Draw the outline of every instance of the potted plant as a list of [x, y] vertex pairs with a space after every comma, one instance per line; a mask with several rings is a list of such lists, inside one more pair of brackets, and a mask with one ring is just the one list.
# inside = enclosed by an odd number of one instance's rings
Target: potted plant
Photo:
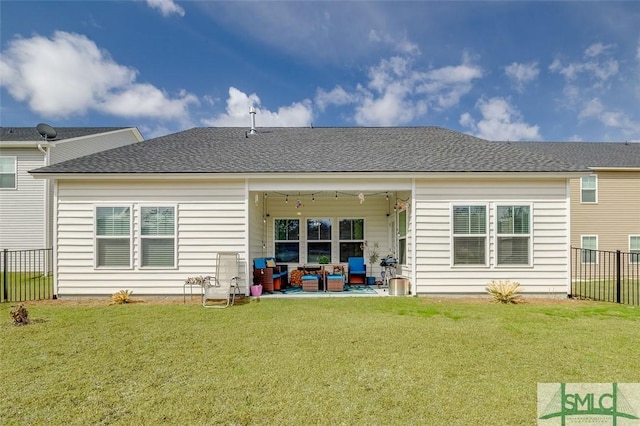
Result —
[[328, 264], [330, 261], [330, 257], [326, 255], [320, 255], [318, 259], [319, 264]]
[[261, 279], [260, 274], [261, 270], [257, 270], [259, 271], [254, 271], [253, 283], [250, 287], [250, 292], [252, 297], [258, 297], [262, 295], [263, 287], [261, 283]]
[[[373, 264], [377, 263], [380, 257], [379, 250], [379, 244], [380, 243], [376, 242], [370, 245], [365, 241], [364, 245], [366, 253], [366, 256], [370, 266], [369, 270], [371, 274], [373, 273]], [[373, 275], [367, 278], [367, 284], [371, 285], [375, 283], [375, 278]]]

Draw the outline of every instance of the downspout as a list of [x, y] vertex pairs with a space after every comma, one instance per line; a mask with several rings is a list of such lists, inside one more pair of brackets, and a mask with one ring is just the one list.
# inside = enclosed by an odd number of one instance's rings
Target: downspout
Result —
[[[44, 214], [45, 224], [45, 249], [51, 248], [51, 239], [50, 234], [51, 226], [51, 222], [49, 213], [50, 209], [50, 183], [49, 179], [45, 179], [44, 186]], [[50, 161], [50, 147], [44, 148], [41, 143], [38, 143], [37, 147], [44, 155], [44, 163], [43, 167], [49, 166]], [[49, 273], [48, 269], [50, 265], [46, 265], [46, 273]]]
[[416, 247], [417, 249], [416, 214], [417, 209], [416, 204], [416, 180], [414, 177], [412, 181], [410, 210], [409, 211], [410, 214], [407, 220], [411, 225], [411, 251], [412, 255], [411, 270], [411, 292], [414, 297], [418, 297], [417, 269], [416, 260], [417, 258]]
[[571, 290], [573, 269], [572, 254], [571, 246], [572, 242], [572, 232], [571, 209], [571, 179], [566, 179], [565, 190], [565, 202], [567, 211], [566, 215], [568, 223], [567, 230], [565, 231], [568, 237], [567, 246], [567, 254], [566, 259], [568, 259], [568, 262], [566, 274], [567, 274], [566, 281], [566, 288], [567, 298], [571, 298]]

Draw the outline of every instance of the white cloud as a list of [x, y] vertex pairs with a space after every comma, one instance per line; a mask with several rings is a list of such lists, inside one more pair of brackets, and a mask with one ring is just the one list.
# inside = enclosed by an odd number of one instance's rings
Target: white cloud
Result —
[[577, 117], [581, 119], [592, 118], [600, 116], [604, 110], [604, 108], [601, 102], [598, 98], [594, 98], [589, 101], [583, 108]]
[[330, 105], [355, 104], [354, 123], [363, 126], [385, 126], [404, 125], [425, 114], [430, 107], [437, 109], [446, 109], [457, 105], [462, 97], [471, 90], [474, 80], [482, 77], [482, 69], [469, 63], [465, 57], [462, 64], [423, 71], [414, 70], [413, 60], [407, 57], [396, 56], [381, 60], [377, 65], [370, 68], [366, 85], [358, 85], [354, 92], [349, 92], [338, 86], [329, 92], [319, 89], [315, 100], [321, 111]]
[[316, 104], [321, 111], [324, 111], [327, 106], [331, 105], [340, 106], [350, 104], [356, 102], [360, 98], [356, 94], [348, 93], [345, 89], [338, 85], [335, 88], [328, 92], [322, 89], [318, 89], [316, 94], [315, 101]]
[[213, 118], [201, 120], [204, 125], [218, 127], [250, 127], [251, 121], [249, 114], [249, 108], [253, 105], [256, 109], [256, 127], [309, 127], [312, 123], [313, 112], [311, 101], [305, 100], [291, 104], [290, 106], [281, 107], [275, 112], [262, 108], [260, 99], [256, 93], [249, 95], [233, 87], [229, 87], [229, 95], [225, 112]]
[[120, 92], [106, 95], [101, 109], [105, 112], [115, 115], [120, 115], [136, 117], [149, 117], [164, 118], [169, 119], [173, 117], [183, 117], [187, 115], [187, 108], [189, 104], [198, 104], [198, 98], [194, 95], [181, 90], [178, 98], [170, 99], [167, 94], [155, 87], [149, 84], [137, 84], [131, 86]]
[[595, 119], [607, 127], [621, 130], [626, 137], [637, 137], [640, 133], [640, 122], [635, 121], [623, 112], [607, 110], [600, 99], [594, 98], [587, 102], [580, 112], [578, 117], [581, 119]]
[[468, 128], [478, 137], [490, 140], [517, 141], [520, 140], [538, 140], [542, 139], [537, 125], [530, 125], [524, 121], [519, 111], [510, 104], [508, 100], [499, 97], [495, 97], [488, 100], [480, 99], [476, 104], [476, 108], [480, 110], [482, 117], [480, 121], [476, 122], [468, 112], [461, 115], [459, 122], [462, 126]]
[[408, 39], [406, 33], [399, 37], [395, 37], [387, 33], [383, 34], [373, 29], [369, 33], [369, 41], [377, 43], [382, 43], [391, 46], [396, 51], [403, 54], [412, 55], [419, 55], [421, 52], [419, 46]]
[[188, 105], [199, 102], [194, 95], [184, 92], [173, 98], [152, 85], [135, 83], [138, 72], [132, 68], [115, 63], [107, 51], [99, 49], [95, 43], [83, 35], [58, 31], [51, 39], [37, 35], [28, 39], [18, 38], [10, 42], [0, 61], [0, 82], [16, 100], [28, 102], [32, 110], [46, 117], [58, 118], [84, 114], [90, 109], [118, 116], [134, 116], [185, 119]]
[[173, 0], [146, 0], [148, 6], [155, 9], [159, 10], [164, 17], [169, 16], [173, 14], [176, 14], [182, 17], [185, 16], [185, 12], [183, 8], [175, 3]]
[[375, 97], [371, 95], [365, 97], [362, 103], [356, 107], [355, 118], [356, 123], [361, 126], [391, 126], [408, 123], [418, 116], [426, 113], [427, 107], [426, 103], [422, 101], [413, 102], [407, 99], [408, 88], [401, 82], [394, 82], [387, 86], [382, 96]]
[[588, 57], [594, 57], [599, 55], [615, 47], [613, 44], [605, 45], [604, 44], [599, 42], [600, 43], [595, 43], [589, 46], [585, 51], [585, 56]]
[[596, 43], [589, 46], [584, 53], [585, 60], [581, 62], [574, 62], [564, 65], [559, 59], [555, 59], [549, 67], [550, 71], [559, 73], [564, 76], [567, 80], [576, 80], [582, 74], [601, 81], [605, 81], [619, 73], [619, 65], [617, 60], [609, 58], [598, 58], [608, 53], [616, 46], [612, 45], [605, 45], [601, 43]]
[[483, 74], [482, 69], [478, 66], [472, 65], [465, 60], [462, 64], [455, 66], [447, 66], [429, 71], [416, 76], [419, 83], [416, 88], [416, 93], [425, 93], [430, 104], [434, 104], [437, 108], [442, 109], [450, 108], [458, 104], [462, 96], [470, 92], [473, 86], [473, 80], [481, 78]]
[[534, 80], [539, 76], [539, 70], [537, 62], [533, 62], [527, 64], [514, 62], [506, 67], [505, 68], [505, 72], [507, 76], [511, 81], [514, 87], [520, 92], [524, 90], [525, 85]]

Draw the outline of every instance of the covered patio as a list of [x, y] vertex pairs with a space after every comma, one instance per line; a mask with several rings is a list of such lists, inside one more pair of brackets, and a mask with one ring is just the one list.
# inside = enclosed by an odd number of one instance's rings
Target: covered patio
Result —
[[[411, 192], [407, 190], [408, 182], [387, 184], [360, 181], [350, 186], [333, 184], [334, 190], [318, 189], [329, 187], [330, 182], [317, 181], [296, 187], [268, 182], [251, 184], [249, 214], [249, 257], [247, 261], [249, 268], [248, 282], [252, 280], [255, 259], [273, 257], [277, 265], [288, 272], [281, 284], [284, 290], [287, 286], [302, 284], [295, 280], [291, 283], [291, 271], [319, 270], [343, 274], [345, 284], [349, 284], [350, 278], [348, 259], [354, 257], [363, 257], [366, 268], [366, 278], [356, 283], [377, 288], [383, 281], [384, 268], [380, 266], [380, 259], [388, 257], [398, 258], [399, 262], [395, 271], [398, 276], [407, 274], [407, 229]], [[296, 293], [275, 291], [270, 297], [305, 297], [309, 292]], [[377, 291], [359, 292], [357, 296], [375, 296], [389, 294], [384, 287]], [[325, 293], [329, 297], [342, 297], [357, 295], [348, 291], [330, 291]], [[319, 294], [325, 294], [321, 285]]]

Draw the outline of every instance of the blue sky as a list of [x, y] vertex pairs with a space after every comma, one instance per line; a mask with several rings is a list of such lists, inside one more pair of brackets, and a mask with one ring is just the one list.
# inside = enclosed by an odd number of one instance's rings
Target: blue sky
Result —
[[286, 2], [140, 0], [136, 1], [1, 1], [0, 114], [1, 126], [34, 126], [41, 121], [55, 126], [136, 126], [149, 138], [197, 126], [250, 126], [249, 106], [257, 107], [256, 126], [440, 126], [493, 140], [608, 141], [640, 141], [640, 1], [612, 2], [510, 2], [458, 1], [366, 2], [308, 1]]

